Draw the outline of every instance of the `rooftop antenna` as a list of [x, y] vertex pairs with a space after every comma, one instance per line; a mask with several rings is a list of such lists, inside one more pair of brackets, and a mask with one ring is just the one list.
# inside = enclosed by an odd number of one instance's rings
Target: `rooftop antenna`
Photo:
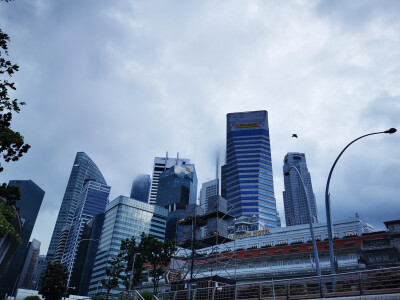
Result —
[[168, 158], [168, 152], [167, 150], [166, 154], [164, 168], [164, 172], [166, 169]]

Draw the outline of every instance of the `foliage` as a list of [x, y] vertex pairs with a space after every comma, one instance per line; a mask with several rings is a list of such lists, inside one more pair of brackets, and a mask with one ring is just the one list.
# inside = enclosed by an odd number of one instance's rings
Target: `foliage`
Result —
[[28, 296], [23, 299], [25, 300], [40, 300], [42, 299], [38, 296]]
[[47, 268], [43, 277], [41, 290], [39, 292], [48, 300], [59, 300], [65, 294], [67, 287], [68, 276], [68, 272], [67, 268], [59, 263], [55, 262], [52, 262], [48, 264]]
[[143, 291], [139, 293], [141, 294], [140, 295], [146, 300], [151, 300], [153, 299], [153, 295], [155, 295], [151, 292], [147, 291]]
[[[122, 240], [120, 248], [121, 252], [118, 256], [125, 264], [125, 270], [124, 275], [120, 276], [126, 289], [129, 290], [130, 286], [130, 278], [132, 271], [132, 266], [134, 257], [136, 253], [141, 253], [140, 248], [136, 245], [136, 241], [133, 235], [130, 239]], [[143, 265], [145, 261], [143, 255], [136, 255], [134, 268], [134, 272], [132, 280], [132, 287], [136, 285], [140, 282], [143, 271]]]
[[151, 268], [150, 273], [153, 279], [153, 284], [154, 294], [157, 294], [158, 285], [165, 272], [165, 268], [169, 265], [172, 255], [175, 250], [174, 242], [167, 240], [163, 242], [151, 236], [146, 236], [143, 232], [141, 236], [141, 241], [139, 247], [144, 259], [151, 264]]
[[114, 257], [113, 259], [108, 262], [109, 267], [106, 268], [106, 272], [107, 280], [105, 279], [101, 280], [102, 286], [106, 288], [107, 292], [107, 294], [109, 294], [111, 290], [117, 287], [118, 287], [119, 283], [120, 274], [123, 272], [124, 268], [123, 264], [121, 263], [121, 259], [117, 257]]
[[[20, 112], [20, 106], [25, 105], [25, 102], [19, 102], [18, 99], [11, 99], [9, 95], [9, 90], [16, 90], [15, 84], [1, 77], [0, 82], [0, 155], [4, 160], [5, 162], [16, 161], [26, 153], [30, 147], [28, 144], [24, 144], [24, 138], [20, 133], [11, 129], [12, 116], [13, 112], [18, 113]], [[0, 73], [1, 75], [5, 74], [11, 77], [16, 72], [19, 70], [19, 66], [4, 58], [3, 55], [8, 56], [8, 48], [9, 36], [0, 29]], [[4, 170], [0, 164], [0, 172]]]
[[13, 226], [12, 222], [17, 216], [17, 210], [15, 207], [16, 202], [22, 197], [18, 188], [19, 187], [8, 186], [4, 182], [0, 187], [0, 197], [3, 201], [0, 200], [0, 237], [5, 237], [8, 233], [20, 243], [22, 242], [19, 231]]
[[[0, 29], [0, 118], [0, 156], [5, 162], [16, 161], [26, 153], [30, 147], [28, 144], [24, 144], [24, 138], [20, 133], [11, 129], [12, 113], [20, 113], [20, 106], [25, 105], [24, 101], [19, 103], [18, 99], [11, 99], [9, 95], [9, 90], [16, 90], [15, 84], [2, 77], [5, 75], [10, 77], [19, 70], [19, 66], [6, 59], [8, 56], [8, 43], [10, 40], [9, 36]], [[20, 194], [18, 188], [10, 188], [4, 183], [0, 189], [0, 238], [8, 234], [15, 238], [19, 243], [22, 241], [19, 233], [12, 224], [16, 219], [18, 213], [14, 206], [16, 201], [20, 199]], [[0, 162], [0, 172], [2, 172], [3, 168]], [[2, 1], [8, 2], [11, 0], [3, 0]]]
[[391, 288], [395, 288], [400, 286], [400, 271], [392, 270], [381, 270], [383, 271], [378, 271], [371, 274], [368, 274], [368, 277], [365, 282], [365, 289], [369, 290], [380, 289]]

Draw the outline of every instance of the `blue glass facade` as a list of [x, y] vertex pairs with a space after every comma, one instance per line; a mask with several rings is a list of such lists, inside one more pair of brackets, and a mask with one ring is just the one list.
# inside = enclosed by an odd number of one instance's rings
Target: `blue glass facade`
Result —
[[136, 177], [132, 184], [131, 195], [130, 193], [130, 198], [138, 200], [145, 203], [148, 203], [149, 198], [150, 186], [151, 182], [150, 175], [145, 174], [141, 174]]
[[242, 216], [247, 217], [256, 216], [268, 228], [275, 228], [279, 225], [275, 200], [272, 168], [270, 143], [267, 111], [255, 111], [253, 112], [233, 113], [227, 114], [227, 134], [226, 163], [222, 168], [222, 193], [233, 207], [231, 214], [237, 218]]
[[104, 184], [89, 179], [87, 179], [80, 195], [73, 222], [70, 230], [68, 236], [63, 256], [61, 261], [68, 269], [70, 278], [73, 271], [76, 257], [85, 224], [89, 222], [95, 215], [104, 213], [108, 200], [109, 193], [111, 188]]
[[[44, 197], [45, 192], [31, 180], [11, 180], [9, 183], [10, 186], [15, 186], [19, 188], [21, 195], [21, 199], [16, 203], [22, 222], [22, 230], [21, 234], [22, 242], [15, 250], [7, 268], [0, 275], [0, 293], [6, 293], [11, 294], [16, 281], [20, 279], [20, 275], [22, 271], [27, 253], [28, 245], [34, 225]], [[0, 253], [1, 256], [4, 253]]]
[[196, 204], [197, 196], [197, 177], [194, 165], [192, 164], [187, 164], [185, 165], [176, 165], [172, 167], [160, 174], [158, 185], [158, 190], [156, 204], [169, 210], [169, 213], [166, 230], [166, 238], [170, 240], [176, 240], [180, 241], [183, 229], [176, 225], [179, 219], [185, 216], [186, 205], [191, 204]]
[[78, 152], [76, 156], [61, 205], [50, 243], [46, 258], [46, 264], [53, 259], [61, 232], [63, 227], [67, 225], [71, 226], [74, 218], [76, 208], [84, 183], [85, 179], [92, 179], [102, 184], [106, 184], [106, 181], [98, 168], [88, 155], [83, 152]]
[[120, 250], [121, 241], [134, 236], [138, 244], [140, 241], [140, 236], [142, 232], [164, 241], [166, 221], [168, 216], [168, 211], [161, 207], [149, 204], [123, 196], [120, 196], [107, 205], [104, 223], [94, 265], [89, 288], [89, 296], [94, 295], [98, 287], [98, 293], [107, 291], [103, 288], [98, 286], [98, 282], [106, 277], [105, 272], [108, 261], [119, 254]]

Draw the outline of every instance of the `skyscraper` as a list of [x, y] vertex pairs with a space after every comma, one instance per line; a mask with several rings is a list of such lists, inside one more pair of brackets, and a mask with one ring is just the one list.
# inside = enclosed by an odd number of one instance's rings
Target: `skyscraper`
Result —
[[161, 207], [152, 205], [123, 196], [118, 197], [107, 205], [103, 227], [90, 282], [89, 295], [94, 295], [96, 291], [104, 293], [106, 292], [105, 288], [98, 285], [98, 282], [106, 278], [106, 274], [105, 270], [108, 264], [108, 261], [117, 256], [120, 252], [121, 241], [134, 236], [137, 244], [140, 242], [142, 232], [164, 241], [166, 220], [168, 215], [168, 211]]
[[10, 186], [17, 186], [21, 193], [21, 199], [16, 203], [22, 222], [22, 230], [21, 234], [22, 242], [16, 249], [4, 272], [2, 272], [0, 282], [0, 291], [3, 293], [11, 293], [16, 281], [18, 281], [24, 265], [27, 253], [28, 245], [32, 231], [36, 221], [38, 213], [44, 197], [45, 192], [31, 180], [11, 180], [9, 183]]
[[37, 261], [38, 257], [40, 253], [40, 248], [41, 242], [33, 238], [32, 242], [29, 242], [27, 251], [25, 261], [16, 289], [21, 287], [26, 289], [30, 289], [31, 287], [34, 276], [34, 271]]
[[230, 213], [236, 218], [243, 216], [248, 217], [256, 216], [268, 228], [276, 228], [278, 224], [277, 216], [276, 203], [274, 192], [268, 120], [268, 114], [266, 110], [261, 111], [230, 113], [227, 116], [227, 131], [226, 164], [222, 167], [221, 194], [228, 200], [228, 204], [234, 206]]
[[82, 238], [79, 244], [78, 250], [75, 261], [74, 268], [73, 272], [71, 276], [70, 285], [71, 286], [77, 287], [76, 294], [78, 295], [87, 296], [91, 277], [94, 264], [104, 222], [105, 213], [94, 216], [89, 222], [85, 224], [82, 234]]
[[85, 183], [78, 201], [78, 204], [76, 209], [73, 223], [69, 232], [65, 248], [61, 262], [68, 268], [69, 274], [68, 282], [73, 270], [78, 249], [82, 234], [85, 224], [98, 214], [104, 213], [108, 200], [109, 193], [111, 188], [108, 186], [90, 179], [86, 179]]
[[[295, 170], [292, 170], [289, 176], [284, 176], [284, 182], [285, 190], [283, 193], [286, 226], [291, 226], [305, 224], [309, 224], [309, 221], [306, 203], [307, 199], [302, 186], [301, 180]], [[293, 152], [287, 154], [284, 159], [283, 171], [284, 173], [288, 171], [290, 167], [294, 166], [298, 169], [307, 191], [313, 224], [318, 222], [315, 196], [313, 192], [310, 173], [308, 171], [305, 155], [304, 153]]]
[[65, 192], [54, 229], [47, 254], [46, 259], [46, 264], [53, 259], [61, 232], [64, 226], [68, 225], [71, 226], [73, 221], [76, 208], [79, 197], [82, 190], [85, 179], [93, 179], [102, 184], [106, 184], [106, 181], [98, 168], [88, 155], [83, 152], [78, 152], [75, 159]]
[[219, 195], [218, 194], [219, 186], [219, 180], [217, 179], [213, 179], [202, 184], [202, 186], [200, 198], [200, 203], [202, 207], [206, 212], [207, 209], [207, 204], [210, 197]]
[[154, 162], [153, 170], [153, 174], [150, 193], [149, 199], [149, 203], [151, 204], [155, 204], [157, 198], [158, 186], [160, 174], [171, 167], [175, 165], [183, 165], [188, 164], [190, 163], [190, 159], [179, 158], [179, 155], [177, 155], [177, 158], [169, 158], [167, 152], [166, 157], [155, 157]]
[[151, 175], [143, 174], [139, 174], [134, 180], [132, 184], [131, 195], [130, 193], [130, 198], [138, 200], [145, 203], [148, 203], [150, 188], [151, 181], [150, 176]]
[[170, 240], [177, 239], [179, 242], [182, 231], [178, 228], [177, 223], [179, 219], [185, 216], [186, 212], [186, 206], [189, 204], [196, 204], [197, 200], [197, 177], [194, 165], [192, 164], [188, 164], [184, 165], [176, 165], [161, 173], [159, 177], [158, 190], [156, 204], [157, 205], [168, 209], [168, 217], [166, 229], [166, 237]]

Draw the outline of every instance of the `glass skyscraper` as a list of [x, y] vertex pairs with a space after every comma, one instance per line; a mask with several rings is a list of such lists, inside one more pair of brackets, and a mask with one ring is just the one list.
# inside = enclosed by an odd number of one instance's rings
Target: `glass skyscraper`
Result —
[[61, 205], [50, 243], [46, 258], [46, 264], [53, 259], [61, 232], [64, 226], [68, 225], [71, 226], [73, 221], [78, 200], [82, 190], [85, 179], [92, 179], [102, 184], [106, 184], [106, 181], [98, 168], [88, 155], [83, 152], [78, 152], [75, 159], [65, 192]]
[[61, 263], [65, 265], [68, 268], [69, 274], [68, 282], [73, 270], [78, 249], [84, 227], [95, 215], [104, 213], [107, 204], [110, 191], [110, 186], [88, 179], [87, 179], [82, 190], [75, 213], [74, 220], [70, 229], [67, 240]]
[[[307, 199], [306, 195], [304, 192], [301, 181], [296, 171], [292, 169], [289, 176], [284, 176], [284, 182], [285, 190], [283, 193], [286, 226], [291, 226], [305, 224], [309, 224], [309, 221], [306, 203]], [[308, 196], [308, 200], [310, 207], [312, 220], [313, 224], [318, 222], [316, 202], [312, 186], [310, 173], [308, 171], [305, 155], [304, 153], [293, 152], [286, 155], [284, 159], [283, 172], [287, 172], [292, 165], [297, 168], [304, 183]]]
[[196, 204], [197, 196], [197, 177], [194, 165], [192, 164], [187, 164], [183, 165], [175, 165], [167, 170], [160, 174], [159, 178], [158, 189], [156, 204], [169, 210], [166, 231], [166, 238], [170, 240], [176, 240], [180, 241], [182, 230], [177, 224], [179, 219], [185, 216], [186, 212], [186, 206], [189, 204]]
[[266, 228], [276, 228], [279, 224], [276, 207], [276, 203], [274, 191], [268, 119], [268, 114], [266, 110], [261, 111], [230, 113], [227, 116], [227, 132], [226, 163], [222, 168], [221, 195], [225, 196], [229, 203], [233, 208], [229, 212], [236, 218], [243, 216], [248, 217], [257, 216]]
[[98, 282], [106, 278], [106, 269], [109, 261], [120, 253], [120, 249], [121, 241], [134, 236], [137, 244], [140, 242], [140, 236], [143, 231], [146, 235], [150, 235], [160, 240], [164, 240], [166, 221], [168, 215], [168, 211], [161, 207], [152, 205], [123, 196], [120, 196], [107, 205], [103, 227], [90, 282], [89, 291], [89, 296], [95, 295], [97, 288], [99, 293], [106, 293], [105, 288], [98, 286]]
[[144, 174], [139, 174], [134, 180], [132, 184], [131, 195], [130, 193], [130, 198], [138, 200], [145, 203], [148, 203], [149, 194], [150, 190], [150, 186], [151, 182], [150, 175]]
[[168, 152], [167, 152], [165, 157], [155, 157], [154, 161], [153, 172], [150, 194], [148, 203], [153, 204], [157, 203], [156, 202], [158, 190], [159, 178], [161, 173], [165, 171], [171, 167], [175, 165], [182, 165], [189, 164], [191, 159], [179, 158], [179, 155], [177, 155], [177, 158], [169, 158], [168, 156]]
[[[20, 280], [22, 269], [23, 269], [27, 253], [29, 240], [39, 212], [44, 196], [45, 192], [31, 180], [11, 180], [8, 186], [15, 186], [19, 188], [21, 195], [21, 199], [15, 203], [20, 215], [22, 224], [22, 231], [21, 233], [22, 243], [17, 247], [12, 256], [5, 271], [0, 274], [0, 292], [4, 294], [6, 293], [11, 294], [14, 286]], [[1, 256], [4, 253], [0, 253]]]

